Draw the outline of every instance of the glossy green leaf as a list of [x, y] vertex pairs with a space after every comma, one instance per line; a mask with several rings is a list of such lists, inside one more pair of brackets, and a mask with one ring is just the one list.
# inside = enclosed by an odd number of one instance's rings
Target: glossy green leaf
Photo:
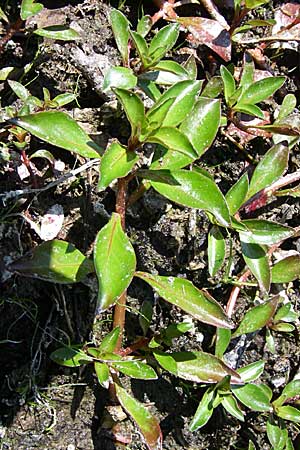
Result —
[[132, 136], [139, 136], [145, 124], [145, 113], [144, 106], [142, 101], [138, 95], [132, 92], [125, 89], [119, 88], [114, 88], [113, 90], [117, 96], [123, 107], [129, 122], [130, 122], [132, 131]]
[[146, 444], [149, 450], [161, 450], [162, 441], [162, 437], [160, 428], [157, 419], [149, 412], [149, 408], [147, 408], [130, 395], [128, 394], [126, 390], [119, 385], [115, 383], [116, 394], [119, 401], [121, 405], [124, 409], [132, 418], [136, 423], [140, 429]]
[[225, 410], [234, 417], [238, 419], [239, 421], [244, 422], [244, 413], [240, 408], [236, 400], [233, 396], [234, 395], [227, 395], [222, 398], [222, 402], [221, 403]]
[[60, 40], [65, 41], [72, 41], [78, 39], [79, 39], [80, 36], [77, 31], [68, 27], [64, 25], [52, 25], [54, 26], [50, 26], [43, 28], [39, 28], [35, 30], [34, 29], [34, 34], [50, 39]]
[[144, 15], [139, 19], [137, 27], [137, 33], [144, 37], [146, 36], [151, 29], [153, 24], [151, 17], [152, 16], [146, 15]]
[[160, 365], [166, 370], [181, 378], [198, 383], [216, 383], [222, 380], [226, 376], [231, 376], [231, 383], [236, 384], [242, 383], [238, 374], [234, 370], [227, 366], [219, 359], [212, 355], [207, 353], [194, 351], [192, 352], [183, 352], [165, 353], [155, 349], [153, 352], [154, 356]]
[[93, 359], [86, 354], [81, 350], [76, 348], [70, 347], [62, 347], [51, 353], [50, 358], [55, 362], [63, 366], [70, 367], [78, 367], [93, 361]]
[[109, 387], [109, 381], [110, 373], [107, 364], [98, 362], [95, 362], [94, 365], [96, 375], [98, 380], [100, 384], [103, 388], [108, 389]]
[[56, 283], [69, 283], [80, 282], [85, 278], [87, 274], [94, 271], [93, 263], [71, 244], [67, 242], [58, 240], [53, 240], [45, 242], [38, 246], [31, 252], [31, 256], [26, 256], [20, 260], [13, 263], [9, 266], [9, 269], [22, 275], [33, 277]]
[[221, 66], [220, 71], [223, 82], [224, 88], [224, 93], [225, 99], [227, 104], [230, 105], [230, 99], [233, 94], [234, 94], [236, 87], [234, 78], [230, 71], [224, 66]]
[[188, 138], [181, 131], [174, 127], [162, 126], [153, 133], [146, 137], [145, 142], [148, 142], [160, 144], [172, 150], [185, 155], [191, 158], [197, 159], [197, 154], [194, 149]]
[[275, 354], [276, 353], [275, 342], [273, 335], [270, 329], [266, 329], [266, 345], [269, 351], [273, 354]]
[[277, 311], [274, 317], [274, 320], [277, 321], [281, 320], [285, 322], [294, 322], [298, 319], [299, 314], [294, 311], [293, 305], [289, 302], [281, 306]]
[[288, 405], [289, 406], [280, 406], [280, 407], [276, 409], [276, 413], [280, 418], [294, 422], [298, 424], [300, 423], [300, 411], [296, 408], [292, 406]]
[[195, 56], [191, 54], [188, 58], [182, 65], [187, 72], [190, 80], [196, 80], [197, 78], [198, 70]]
[[149, 64], [150, 59], [148, 56], [149, 51], [147, 43], [143, 36], [137, 32], [131, 31], [130, 33], [135, 47], [143, 65], [144, 66], [146, 66], [148, 62]]
[[235, 332], [232, 337], [236, 337], [244, 334], [251, 333], [260, 329], [267, 325], [270, 322], [274, 315], [277, 307], [279, 296], [277, 295], [269, 301], [254, 307], [249, 310], [244, 316], [238, 328]]
[[273, 222], [267, 220], [253, 219], [242, 220], [242, 224], [246, 226], [248, 230], [241, 231], [240, 234], [241, 240], [246, 243], [252, 243], [270, 245], [293, 236], [294, 232], [292, 228]]
[[40, 139], [51, 144], [73, 152], [88, 158], [98, 158], [102, 150], [69, 115], [58, 111], [46, 111], [10, 119], [10, 122], [24, 129]]
[[111, 67], [106, 73], [104, 78], [103, 85], [103, 92], [107, 91], [113, 87], [118, 88], [131, 89], [135, 87], [137, 83], [137, 78], [131, 69], [124, 67]]
[[16, 81], [10, 80], [8, 80], [8, 83], [10, 87], [17, 96], [19, 98], [24, 102], [26, 102], [26, 101], [31, 95], [27, 88], [20, 83]]
[[196, 151], [199, 158], [210, 147], [214, 140], [219, 129], [221, 116], [220, 104], [219, 100], [217, 100], [200, 97], [197, 101], [192, 111], [187, 114], [186, 119], [181, 123], [180, 129], [189, 139]]
[[153, 108], [149, 110], [146, 116], [149, 125], [147, 126], [148, 130], [152, 129], [154, 130], [162, 126], [162, 124], [170, 108], [174, 102], [174, 98], [169, 98], [159, 105], [159, 107], [154, 109]]
[[22, 20], [25, 20], [32, 16], [33, 16], [39, 13], [43, 8], [44, 7], [42, 3], [35, 3], [35, 0], [22, 0], [21, 7], [20, 16]]
[[227, 349], [231, 339], [231, 333], [230, 329], [221, 328], [217, 328], [216, 333], [215, 353], [215, 357], [222, 358], [226, 350]]
[[197, 319], [201, 321], [218, 327], [229, 328], [233, 327], [232, 323], [225, 313], [221, 306], [205, 291], [198, 290], [190, 281], [182, 278], [168, 277], [154, 275], [144, 272], [136, 272], [135, 276], [141, 278], [153, 287], [158, 294], [167, 301], [183, 310]]
[[213, 413], [213, 401], [216, 394], [215, 393], [214, 389], [210, 388], [204, 393], [204, 394], [199, 404], [195, 414], [189, 427], [189, 430], [193, 432], [203, 427], [208, 421], [211, 417]]
[[219, 223], [224, 226], [228, 226], [230, 222], [230, 218], [228, 208], [225, 199], [215, 183], [205, 175], [191, 171], [185, 170], [176, 170], [172, 171], [164, 170], [151, 170], [143, 172], [145, 178], [151, 181], [151, 184], [156, 191], [170, 200], [188, 207], [200, 209], [204, 209], [214, 215]]
[[272, 395], [271, 389], [264, 385], [259, 385], [248, 383], [247, 385], [232, 388], [232, 392], [239, 401], [250, 409], [254, 411], [267, 412], [272, 410], [270, 402]]
[[262, 359], [258, 361], [254, 362], [247, 365], [241, 368], [237, 369], [237, 371], [241, 377], [241, 378], [245, 383], [254, 381], [258, 379], [263, 372], [265, 363]]
[[54, 97], [52, 101], [56, 103], [58, 107], [61, 107], [74, 101], [77, 97], [77, 95], [73, 93], [65, 92], [67, 93], [60, 94], [55, 97]]
[[[170, 106], [162, 121], [161, 125], [166, 126], [176, 126], [183, 121], [192, 109], [194, 105], [197, 94], [201, 88], [202, 81], [183, 81], [177, 83], [171, 87], [163, 94], [152, 108], [148, 111], [147, 117], [152, 115], [152, 118], [154, 113], [158, 114], [156, 113], [161, 109], [168, 99], [170, 102]], [[171, 103], [170, 100], [170, 99], [174, 100]], [[182, 131], [185, 133], [185, 130]]]
[[262, 5], [269, 2], [271, 0], [245, 0], [245, 4], [246, 8], [250, 9], [254, 9], [261, 5]]
[[243, 59], [243, 67], [239, 84], [239, 86], [243, 88], [243, 89], [247, 89], [253, 82], [254, 78], [254, 72], [255, 68], [253, 60], [251, 56], [248, 52], [245, 52]]
[[295, 280], [300, 277], [300, 255], [291, 255], [277, 262], [271, 269], [272, 283], [287, 283]]
[[276, 449], [277, 450], [284, 450], [285, 448], [288, 436], [288, 431], [275, 424], [275, 422], [269, 418], [267, 422], [267, 434], [270, 444], [271, 442], [272, 447]]
[[257, 117], [261, 119], [264, 119], [264, 114], [262, 110], [256, 105], [250, 104], [246, 104], [238, 103], [232, 108], [236, 111], [238, 111], [252, 116]]
[[208, 82], [204, 88], [201, 94], [202, 97], [211, 98], [216, 98], [222, 92], [223, 88], [223, 84], [222, 77], [218, 76], [213, 76]]
[[275, 122], [276, 124], [276, 121], [279, 121], [285, 118], [293, 112], [297, 104], [297, 100], [295, 96], [292, 94], [287, 94], [284, 98], [282, 104], [281, 104], [278, 116]]
[[29, 158], [30, 160], [32, 159], [39, 158], [43, 158], [47, 160], [52, 164], [56, 163], [55, 162], [55, 159], [52, 153], [46, 150], [41, 149], [39, 150], [38, 150], [32, 154], [31, 154]]
[[229, 209], [230, 215], [234, 215], [237, 212], [244, 202], [249, 188], [249, 182], [247, 173], [244, 173], [239, 179], [229, 190], [226, 194], [225, 197], [227, 204]]
[[138, 85], [144, 92], [152, 101], [157, 102], [161, 96], [161, 93], [159, 89], [155, 83], [151, 81], [138, 79]]
[[100, 165], [100, 177], [98, 185], [98, 190], [103, 190], [113, 181], [126, 176], [132, 169], [139, 159], [139, 156], [134, 152], [128, 151], [127, 147], [123, 146], [117, 142], [113, 142], [107, 149], [104, 154], [101, 160]]
[[280, 396], [273, 403], [273, 405], [277, 407], [282, 405], [288, 400], [293, 398], [294, 397], [298, 397], [300, 394], [300, 381], [299, 379], [295, 379], [288, 383], [284, 388]]
[[292, 442], [291, 438], [288, 438], [286, 444], [285, 450], [296, 450]]
[[117, 345], [120, 333], [120, 328], [121, 327], [117, 326], [110, 332], [105, 336], [98, 348], [99, 353], [113, 353]]
[[99, 312], [105, 310], [117, 301], [120, 296], [129, 285], [132, 279], [135, 270], [136, 262], [135, 252], [130, 241], [122, 229], [121, 222], [119, 214], [114, 213], [107, 225], [102, 228], [97, 235], [94, 250], [94, 263], [99, 284], [98, 303]]
[[244, 91], [239, 100], [239, 104], [255, 104], [265, 100], [272, 95], [285, 83], [286, 77], [280, 76], [278, 77], [271, 77], [265, 78], [256, 82], [251, 85]]
[[144, 73], [140, 75], [140, 79], [150, 80], [158, 84], [165, 85], [173, 85], [173, 84], [181, 81], [190, 79], [189, 75], [185, 69], [181, 65], [174, 61], [167, 60], [163, 60], [156, 64], [151, 70]]
[[208, 237], [208, 263], [209, 273], [213, 278], [218, 271], [221, 267], [223, 263], [225, 258], [226, 248], [226, 244], [223, 235], [218, 226], [214, 225], [209, 232]]
[[165, 56], [168, 51], [176, 44], [177, 39], [179, 35], [179, 23], [173, 23], [166, 26], [159, 30], [152, 40], [149, 47], [149, 56], [151, 59], [151, 63], [146, 65], [149, 67], [150, 65], [152, 66]]
[[280, 143], [275, 145], [265, 154], [263, 158], [256, 167], [251, 179], [249, 189], [247, 196], [249, 198], [261, 190], [272, 184], [282, 176], [286, 170], [288, 165], [289, 151], [288, 146], [284, 143]]
[[132, 378], [148, 380], [153, 379], [157, 379], [157, 375], [153, 368], [146, 364], [140, 361], [134, 360], [124, 361], [111, 364], [114, 368], [126, 375]]
[[295, 330], [295, 326], [289, 323], [279, 322], [281, 323], [276, 323], [271, 325], [271, 329], [275, 331], [286, 333], [290, 333], [294, 331]]
[[246, 243], [242, 241], [241, 245], [243, 257], [248, 267], [252, 273], [258, 281], [261, 291], [268, 292], [270, 288], [271, 276], [269, 262], [264, 248], [257, 244], [250, 243]]
[[130, 24], [126, 17], [119, 11], [117, 9], [113, 9], [110, 14], [110, 21], [114, 36], [118, 49], [121, 55], [123, 60], [124, 66], [128, 66], [128, 54], [129, 56], [128, 47], [128, 43], [130, 35], [129, 30]]
[[145, 299], [142, 304], [140, 310], [139, 319], [139, 323], [143, 331], [143, 334], [146, 335], [151, 323], [153, 315], [153, 302], [149, 299]]

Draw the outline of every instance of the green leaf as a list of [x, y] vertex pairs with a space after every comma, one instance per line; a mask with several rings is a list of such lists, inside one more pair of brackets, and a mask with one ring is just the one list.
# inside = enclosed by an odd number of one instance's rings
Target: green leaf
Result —
[[272, 330], [280, 332], [289, 333], [293, 332], [295, 330], [295, 326], [291, 324], [282, 322], [278, 323], [276, 323], [271, 325]]
[[102, 228], [97, 235], [94, 250], [94, 263], [99, 284], [98, 303], [98, 307], [99, 311], [103, 311], [108, 308], [117, 301], [120, 296], [130, 284], [135, 271], [136, 261], [135, 253], [130, 241], [122, 229], [120, 215], [114, 212], [111, 218], [107, 225]]
[[8, 23], [9, 21], [8, 17], [7, 16], [1, 7], [0, 8], [0, 19], [3, 20]]
[[132, 378], [139, 379], [149, 380], [158, 378], [156, 373], [153, 368], [146, 364], [140, 361], [134, 360], [124, 361], [110, 364], [115, 368], [124, 374]]
[[191, 54], [188, 58], [182, 65], [187, 72], [190, 80], [196, 80], [197, 78], [198, 70], [195, 56]]
[[286, 170], [288, 165], [289, 151], [288, 145], [284, 143], [280, 143], [275, 145], [265, 154], [263, 158], [256, 167], [251, 179], [247, 197], [248, 199], [261, 190], [272, 184], [282, 176]]
[[245, 52], [243, 59], [243, 67], [241, 77], [239, 84], [239, 87], [243, 87], [241, 88], [246, 89], [253, 83], [254, 77], [254, 72], [255, 68], [253, 60], [251, 56], [248, 52]]
[[252, 441], [250, 440], [248, 444], [248, 450], [256, 450], [256, 448]]
[[289, 405], [287, 406], [280, 406], [280, 407], [276, 409], [276, 413], [280, 418], [294, 422], [298, 424], [300, 423], [300, 411], [294, 407]]
[[286, 444], [285, 450], [295, 450], [294, 446], [291, 439], [289, 438], [288, 437]]
[[117, 345], [120, 334], [120, 327], [118, 326], [105, 336], [98, 348], [99, 353], [113, 353]]
[[128, 47], [128, 43], [130, 35], [129, 30], [130, 24], [126, 17], [119, 11], [117, 9], [113, 9], [110, 14], [110, 21], [116, 43], [123, 60], [124, 66], [128, 66], [128, 53], [129, 55]]
[[77, 97], [77, 95], [72, 93], [66, 92], [67, 93], [60, 94], [53, 98], [52, 102], [55, 102], [59, 108], [74, 101]]
[[232, 391], [234, 395], [239, 401], [250, 409], [254, 411], [264, 412], [268, 412], [272, 410], [271, 403], [270, 405], [270, 400], [272, 396], [272, 390], [265, 385], [258, 385], [249, 383], [243, 386], [237, 387], [233, 387]]
[[295, 280], [300, 277], [300, 255], [291, 255], [277, 262], [271, 269], [272, 283], [287, 283]]
[[55, 362], [63, 366], [70, 367], [78, 367], [93, 361], [93, 359], [86, 354], [81, 350], [76, 348], [68, 347], [62, 347], [51, 353], [50, 358]]
[[142, 16], [140, 20], [138, 22], [137, 29], [137, 33], [141, 35], [143, 37], [145, 37], [151, 29], [153, 24], [151, 17], [152, 16], [146, 15], [144, 16]]
[[136, 32], [132, 31], [130, 33], [135, 47], [137, 51], [143, 65], [144, 67], [151, 60], [148, 56], [149, 51], [147, 43], [143, 36]]
[[246, 104], [238, 103], [232, 108], [236, 111], [242, 112], [249, 115], [260, 118], [260, 119], [264, 119], [264, 114], [262, 110], [257, 106], [252, 104]]
[[119, 88], [114, 88], [113, 90], [117, 96], [123, 107], [129, 122], [130, 122], [132, 131], [130, 135], [139, 137], [140, 134], [145, 125], [145, 112], [143, 103], [139, 96], [132, 92], [125, 89]]
[[266, 329], [266, 343], [267, 347], [272, 354], [274, 354], [276, 353], [275, 342], [273, 335], [270, 329]]
[[149, 409], [128, 394], [126, 390], [119, 385], [115, 383], [116, 394], [119, 401], [121, 405], [124, 409], [133, 419], [136, 423], [140, 429], [146, 444], [149, 450], [156, 450], [161, 449], [162, 437], [161, 432], [158, 421], [155, 417], [150, 414]]
[[230, 97], [234, 94], [236, 87], [234, 78], [230, 71], [224, 66], [221, 66], [220, 71], [223, 82], [224, 88], [224, 94], [226, 102], [230, 107]]
[[277, 450], [284, 450], [288, 436], [288, 431], [275, 424], [274, 421], [269, 418], [267, 422], [267, 435], [270, 442], [272, 446], [273, 447]]
[[246, 8], [250, 9], [254, 9], [261, 5], [262, 5], [269, 2], [269, 0], [245, 0], [245, 4]]
[[232, 323], [225, 313], [221, 306], [205, 291], [202, 291], [196, 288], [190, 281], [180, 278], [158, 276], [143, 272], [136, 272], [135, 276], [136, 276], [142, 279], [152, 286], [159, 295], [167, 301], [176, 306], [201, 321], [218, 327], [229, 328], [233, 327]]
[[223, 88], [223, 84], [222, 77], [217, 76], [213, 76], [208, 82], [204, 88], [201, 94], [202, 97], [211, 98], [215, 98], [222, 92]]
[[295, 312], [293, 306], [290, 302], [288, 302], [279, 308], [274, 317], [274, 320], [277, 321], [281, 320], [285, 322], [294, 322], [296, 321], [298, 317], [298, 313]]
[[230, 215], [234, 215], [237, 212], [244, 202], [249, 188], [249, 182], [247, 173], [244, 173], [239, 179], [229, 190], [226, 194], [225, 197], [227, 204], [229, 209]]
[[161, 95], [159, 88], [158, 88], [154, 82], [148, 80], [144, 80], [138, 79], [138, 85], [150, 99], [156, 102], [158, 101]]
[[162, 145], [172, 150], [185, 155], [191, 158], [197, 159], [197, 154], [194, 149], [188, 138], [180, 131], [177, 128], [173, 127], [162, 126], [153, 133], [147, 136], [144, 140], [146, 142], [157, 143]]
[[282, 406], [286, 401], [293, 398], [294, 397], [298, 397], [300, 394], [300, 381], [299, 379], [295, 379], [288, 383], [284, 388], [280, 396], [273, 403], [274, 407]]
[[9, 122], [21, 127], [35, 136], [51, 144], [73, 152], [88, 158], [98, 158], [100, 153], [102, 150], [70, 116], [62, 112], [54, 111], [46, 111], [15, 118], [9, 120]]
[[13, 263], [9, 266], [9, 270], [14, 271], [23, 275], [41, 279], [48, 281], [62, 284], [79, 282], [83, 280], [87, 274], [94, 271], [93, 263], [71, 244], [67, 242], [58, 240], [53, 240], [45, 242], [37, 247], [31, 252], [31, 256], [20, 260]]
[[245, 383], [257, 380], [263, 372], [265, 363], [262, 359], [258, 361], [254, 362], [247, 365], [241, 368], [237, 369], [237, 371], [241, 377], [241, 378]]
[[240, 236], [241, 240], [245, 243], [250, 243], [259, 244], [272, 245], [282, 240], [284, 240], [294, 235], [294, 231], [292, 228], [273, 222], [267, 220], [253, 219], [248, 219], [240, 222], [247, 227], [248, 230], [240, 231]]
[[272, 95], [285, 83], [286, 77], [282, 76], [277, 77], [269, 77], [258, 81], [249, 86], [243, 93], [240, 98], [239, 101], [240, 104], [255, 104], [265, 100]]
[[279, 296], [277, 295], [267, 302], [254, 307], [249, 310], [244, 316], [238, 328], [234, 333], [232, 337], [234, 338], [243, 334], [251, 333], [260, 329], [267, 325], [270, 322], [274, 315], [278, 304]]
[[106, 73], [104, 78], [103, 85], [103, 92], [107, 91], [113, 87], [118, 88], [131, 89], [135, 87], [137, 83], [137, 78], [131, 69], [124, 67], [111, 67]]
[[153, 315], [153, 302], [149, 299], [145, 299], [142, 304], [141, 307], [139, 317], [139, 323], [143, 331], [143, 334], [146, 335], [151, 323]]
[[107, 149], [104, 154], [101, 160], [100, 165], [100, 177], [98, 185], [98, 190], [102, 190], [106, 188], [113, 181], [126, 176], [132, 169], [139, 159], [139, 156], [134, 152], [128, 151], [127, 147], [123, 146], [117, 142], [113, 142]]
[[[166, 113], [162, 122], [161, 125], [166, 126], [176, 126], [184, 120], [191, 110], [193, 108], [197, 94], [201, 87], [203, 81], [191, 81], [189, 80], [176, 83], [165, 92], [148, 112], [147, 117], [152, 117], [151, 121], [154, 121], [155, 116], [163, 106], [169, 100], [169, 108]], [[182, 131], [188, 136], [184, 129]]]
[[275, 122], [279, 121], [285, 118], [291, 114], [294, 110], [297, 104], [297, 100], [295, 96], [292, 94], [287, 94], [284, 98], [282, 103], [280, 107], [280, 110], [277, 118]]
[[200, 97], [197, 101], [191, 112], [187, 113], [186, 119], [181, 123], [180, 129], [189, 139], [196, 151], [199, 157], [209, 149], [215, 138], [220, 125], [221, 113], [219, 100], [217, 100]]
[[100, 384], [103, 388], [108, 389], [109, 387], [109, 381], [110, 373], [107, 364], [98, 362], [95, 362], [94, 365], [96, 375], [98, 380]]
[[183, 379], [198, 383], [216, 383], [222, 380], [226, 376], [231, 376], [231, 383], [238, 384], [242, 382], [238, 374], [234, 370], [227, 366], [219, 359], [212, 355], [207, 353], [194, 351], [192, 352], [183, 352], [165, 353], [156, 349], [153, 352], [154, 356], [160, 365], [166, 370]]
[[167, 85], [172, 85], [177, 82], [190, 79], [188, 72], [178, 63], [174, 61], [168, 60], [164, 60], [159, 62], [154, 66], [153, 66], [151, 70], [141, 74], [139, 78], [142, 79], [150, 80], [158, 84]]
[[55, 159], [52, 153], [46, 150], [40, 149], [42, 150], [37, 150], [37, 151], [30, 155], [29, 159], [31, 160], [35, 158], [43, 158], [47, 160], [52, 164], [56, 163], [55, 162]]
[[225, 410], [229, 413], [234, 417], [238, 419], [239, 421], [244, 422], [244, 413], [240, 408], [236, 400], [233, 396], [234, 395], [227, 395], [222, 398], [222, 402], [221, 403]]
[[193, 171], [183, 170], [176, 170], [172, 171], [164, 170], [144, 171], [144, 177], [151, 181], [151, 184], [156, 191], [170, 200], [185, 206], [192, 208], [203, 209], [214, 215], [219, 223], [225, 227], [229, 225], [230, 219], [228, 208], [225, 199], [215, 183], [211, 179], [204, 175]]
[[24, 21], [30, 17], [33, 16], [37, 14], [44, 8], [43, 4], [39, 3], [35, 3], [35, 0], [22, 0], [21, 7], [20, 18]]
[[226, 245], [223, 235], [218, 226], [214, 225], [209, 232], [208, 237], [208, 263], [209, 273], [213, 278], [218, 271], [221, 267], [225, 259]]
[[77, 31], [68, 27], [64, 25], [52, 25], [54, 26], [50, 26], [43, 28], [38, 28], [38, 29], [34, 31], [34, 34], [47, 38], [58, 40], [67, 41], [72, 41], [80, 38], [80, 36]]
[[30, 92], [27, 89], [27, 88], [20, 83], [16, 81], [10, 80], [8, 80], [8, 83], [10, 87], [16, 95], [19, 98], [24, 102], [31, 96]]
[[149, 56], [151, 59], [151, 61], [146, 67], [152, 66], [165, 56], [168, 51], [176, 44], [177, 39], [179, 35], [179, 28], [180, 28], [178, 23], [173, 23], [166, 26], [159, 30], [152, 40], [149, 47]]
[[264, 292], [269, 292], [271, 280], [271, 274], [270, 270], [269, 261], [264, 248], [259, 245], [255, 244], [250, 244], [242, 241], [241, 244], [243, 257], [247, 265], [257, 280], [259, 284], [260, 289]]
[[217, 328], [216, 333], [215, 353], [215, 357], [222, 358], [226, 350], [227, 349], [231, 339], [231, 332], [229, 329], [221, 328]]
[[211, 417], [213, 413], [213, 401], [215, 397], [215, 392], [214, 388], [209, 388], [204, 394], [199, 404], [195, 414], [189, 427], [189, 430], [193, 432], [203, 427], [208, 421]]

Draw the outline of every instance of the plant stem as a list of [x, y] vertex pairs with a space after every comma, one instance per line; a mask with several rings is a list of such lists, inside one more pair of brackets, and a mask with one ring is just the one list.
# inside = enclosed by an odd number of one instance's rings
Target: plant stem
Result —
[[[114, 312], [113, 328], [120, 326], [120, 332], [118, 342], [115, 351], [119, 352], [121, 348], [125, 322], [126, 307], [127, 291], [125, 290], [119, 298], [118, 302], [115, 307]], [[116, 203], [116, 212], [120, 215], [122, 228], [125, 230], [126, 201], [128, 183], [131, 175], [123, 178], [118, 179], [118, 185]]]
[[7, 32], [0, 40], [0, 55], [4, 52], [4, 48], [8, 41], [21, 29], [23, 22], [21, 18], [18, 18], [16, 22], [13, 24], [11, 24]]

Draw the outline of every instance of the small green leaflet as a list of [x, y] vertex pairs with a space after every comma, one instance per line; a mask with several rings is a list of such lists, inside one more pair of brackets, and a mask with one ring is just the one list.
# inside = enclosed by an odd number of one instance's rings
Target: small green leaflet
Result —
[[64, 25], [52, 25], [54, 26], [50, 26], [43, 28], [38, 28], [38, 29], [34, 31], [34, 34], [47, 38], [58, 40], [67, 41], [79, 39], [80, 35], [74, 30]]
[[99, 285], [98, 302], [98, 312], [102, 311], [108, 308], [117, 301], [120, 296], [130, 284], [135, 271], [136, 261], [134, 250], [130, 241], [122, 229], [120, 215], [115, 212], [108, 223], [99, 232], [96, 239], [94, 250], [94, 263]]

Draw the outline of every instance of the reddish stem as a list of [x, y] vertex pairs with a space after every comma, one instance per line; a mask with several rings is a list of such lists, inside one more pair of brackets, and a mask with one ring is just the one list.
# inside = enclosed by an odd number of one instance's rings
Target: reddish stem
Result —
[[149, 340], [150, 339], [145, 337], [140, 339], [135, 343], [133, 344], [132, 345], [120, 350], [119, 353], [122, 357], [127, 356], [131, 354], [148, 344]]
[[21, 29], [23, 22], [21, 18], [18, 18], [16, 22], [14, 24], [10, 25], [9, 29], [8, 29], [6, 34], [0, 39], [0, 55], [4, 52], [4, 48], [8, 41]]

